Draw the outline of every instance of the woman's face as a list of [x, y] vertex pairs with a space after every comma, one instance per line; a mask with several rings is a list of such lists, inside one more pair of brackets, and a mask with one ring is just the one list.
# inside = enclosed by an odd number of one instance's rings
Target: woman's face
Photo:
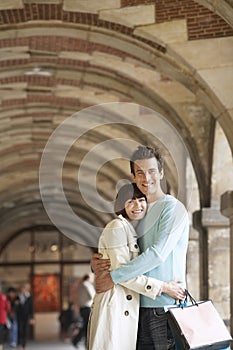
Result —
[[144, 197], [140, 197], [142, 198], [130, 199], [125, 202], [125, 210], [127, 215], [129, 219], [129, 221], [139, 220], [143, 218], [145, 216], [147, 207], [147, 202], [145, 198]]

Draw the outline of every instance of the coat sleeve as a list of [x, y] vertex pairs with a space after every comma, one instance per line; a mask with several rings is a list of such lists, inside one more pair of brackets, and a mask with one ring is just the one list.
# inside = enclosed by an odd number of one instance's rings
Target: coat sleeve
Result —
[[5, 308], [5, 310], [7, 314], [10, 314], [12, 310], [11, 311], [11, 307], [10, 303], [6, 297]]
[[32, 298], [30, 295], [28, 302], [29, 303], [28, 308], [29, 319], [33, 319], [34, 315], [34, 307]]
[[[121, 221], [116, 219], [112, 223], [112, 225], [107, 227], [104, 231], [104, 234], [100, 241], [99, 250], [103, 255], [105, 259], [107, 256], [111, 261], [111, 269], [115, 269], [129, 262], [132, 252], [134, 245], [129, 245], [127, 241], [127, 236], [124, 225]], [[155, 299], [159, 293], [162, 287], [163, 283], [162, 281], [142, 275], [141, 275], [119, 284], [138, 293], [146, 296], [150, 298]]]

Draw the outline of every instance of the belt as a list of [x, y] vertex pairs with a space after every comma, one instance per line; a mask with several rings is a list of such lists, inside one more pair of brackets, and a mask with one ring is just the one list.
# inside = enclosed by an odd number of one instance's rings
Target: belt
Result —
[[144, 312], [146, 311], [150, 312], [152, 311], [154, 313], [158, 314], [158, 315], [166, 313], [163, 307], [156, 307], [150, 308], [152, 307], [147, 308], [143, 307], [140, 307], [140, 310]]

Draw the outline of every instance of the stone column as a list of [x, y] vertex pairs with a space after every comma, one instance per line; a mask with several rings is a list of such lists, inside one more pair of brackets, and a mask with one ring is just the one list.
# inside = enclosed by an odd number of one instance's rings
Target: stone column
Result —
[[208, 299], [209, 295], [208, 280], [209, 280], [208, 265], [208, 232], [202, 223], [202, 210], [198, 210], [193, 213], [193, 227], [198, 231], [199, 235], [199, 274], [200, 294], [200, 298], [201, 300]]
[[221, 210], [222, 214], [228, 218], [229, 218], [230, 222], [230, 330], [232, 335], [233, 333], [233, 191], [226, 191], [221, 197]]
[[200, 299], [212, 299], [221, 316], [228, 325], [229, 321], [229, 294], [230, 296], [229, 280], [229, 222], [221, 213], [219, 209], [215, 208], [204, 208], [193, 213], [193, 225], [199, 231], [200, 257]]

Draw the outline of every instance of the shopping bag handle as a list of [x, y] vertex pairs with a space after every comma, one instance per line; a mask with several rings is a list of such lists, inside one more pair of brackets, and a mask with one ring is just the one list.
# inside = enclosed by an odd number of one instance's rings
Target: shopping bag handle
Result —
[[189, 299], [193, 305], [197, 305], [198, 307], [198, 304], [194, 298], [192, 296], [186, 288], [185, 291], [185, 296], [186, 294], [185, 299], [186, 303], [188, 301], [188, 297]]
[[180, 300], [178, 306], [182, 308], [186, 306], [187, 306], [188, 301], [189, 301], [193, 304], [191, 305], [194, 305], [198, 306], [198, 304], [194, 298], [192, 296], [186, 288], [185, 290], [185, 298], [182, 300]]

